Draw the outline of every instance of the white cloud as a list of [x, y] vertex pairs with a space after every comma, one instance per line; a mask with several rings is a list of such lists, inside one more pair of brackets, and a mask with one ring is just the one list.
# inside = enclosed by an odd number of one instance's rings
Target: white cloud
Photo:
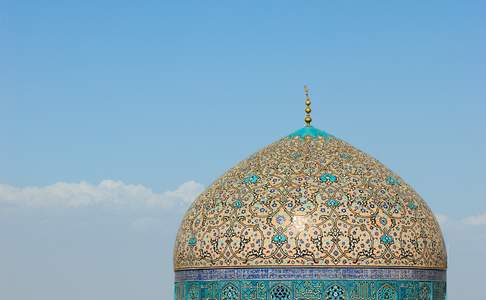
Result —
[[192, 203], [193, 200], [201, 193], [203, 189], [203, 185], [194, 181], [189, 181], [180, 185], [176, 190], [172, 191], [168, 191], [162, 194], [163, 199], [164, 198], [181, 199], [181, 200], [186, 202], [187, 203]]
[[436, 217], [439, 223], [442, 227], [446, 225], [456, 227], [473, 226], [486, 225], [486, 212], [477, 215], [469, 216], [465, 217], [461, 219], [451, 218], [447, 215], [443, 214], [436, 214]]
[[447, 223], [449, 219], [447, 215], [443, 214], [436, 214], [437, 221], [438, 221], [441, 226], [443, 226]]
[[463, 219], [463, 223], [467, 224], [468, 225], [486, 225], [486, 213], [482, 213], [482, 214], [467, 217]]
[[120, 181], [108, 180], [104, 180], [96, 185], [85, 182], [75, 183], [71, 183], [61, 182], [46, 186], [18, 187], [4, 184], [0, 184], [0, 203], [16, 205], [20, 205], [36, 207], [66, 207], [70, 208], [94, 206], [137, 206], [141, 205], [150, 206], [169, 207], [181, 202], [185, 204], [192, 202], [203, 190], [203, 185], [194, 181], [189, 181], [182, 184], [174, 190], [161, 193], [157, 193], [142, 185], [132, 184], [126, 184]]

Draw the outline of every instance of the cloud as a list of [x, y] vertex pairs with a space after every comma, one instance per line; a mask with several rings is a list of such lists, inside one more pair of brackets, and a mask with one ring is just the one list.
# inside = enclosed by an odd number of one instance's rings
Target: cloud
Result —
[[443, 226], [447, 223], [449, 219], [447, 215], [443, 214], [436, 214], [437, 221], [438, 221], [441, 226]]
[[96, 206], [106, 206], [110, 207], [129, 206], [156, 206], [165, 208], [170, 207], [179, 203], [186, 204], [192, 202], [202, 191], [205, 186], [192, 180], [184, 183], [172, 191], [157, 193], [142, 185], [132, 184], [126, 184], [120, 181], [108, 180], [104, 180], [96, 185], [85, 182], [75, 183], [60, 182], [46, 186], [40, 186], [20, 187], [4, 184], [0, 184], [0, 204], [6, 204], [22, 206], [39, 207], [57, 207], [72, 208]]
[[172, 199], [181, 199], [181, 200], [186, 202], [187, 203], [192, 203], [192, 202], [202, 191], [204, 187], [203, 185], [194, 181], [189, 181], [180, 185], [176, 190], [163, 193], [162, 197], [167, 199], [171, 198]]
[[472, 225], [476, 226], [481, 225], [486, 225], [486, 213], [482, 213], [482, 214], [467, 217], [463, 219], [463, 223], [468, 225]]
[[447, 215], [443, 214], [436, 214], [436, 217], [440, 225], [443, 226], [463, 227], [474, 226], [486, 225], [486, 211], [485, 213], [481, 213], [477, 215], [469, 216], [465, 217], [461, 219], [451, 218]]

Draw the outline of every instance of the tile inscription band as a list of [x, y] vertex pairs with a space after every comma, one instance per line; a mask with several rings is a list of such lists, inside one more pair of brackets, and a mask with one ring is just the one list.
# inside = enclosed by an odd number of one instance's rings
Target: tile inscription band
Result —
[[232, 269], [212, 269], [190, 270], [175, 271], [175, 282], [192, 281], [234, 280], [250, 280], [254, 279], [263, 280], [299, 280], [352, 279], [364, 279], [368, 280], [372, 279], [389, 280], [411, 280], [442, 281], [446, 281], [446, 271], [442, 270], [426, 269], [377, 268], [236, 268]]

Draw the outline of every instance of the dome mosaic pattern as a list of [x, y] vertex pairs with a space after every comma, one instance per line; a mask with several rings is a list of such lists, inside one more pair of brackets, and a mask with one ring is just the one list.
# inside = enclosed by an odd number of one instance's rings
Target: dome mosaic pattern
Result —
[[175, 270], [199, 268], [265, 266], [380, 266], [446, 269], [446, 253], [440, 229], [430, 209], [416, 192], [378, 161], [340, 140], [317, 130], [320, 134], [303, 137], [298, 133], [282, 139], [260, 151], [230, 170], [210, 186], [194, 203], [185, 216], [179, 231], [175, 248]]
[[445, 272], [447, 265], [446, 251], [439, 225], [425, 201], [399, 177], [378, 161], [337, 138], [313, 127], [309, 126], [277, 141], [243, 161], [228, 171], [199, 196], [188, 210], [178, 231], [174, 253], [174, 268], [176, 272], [176, 299], [445, 299]]

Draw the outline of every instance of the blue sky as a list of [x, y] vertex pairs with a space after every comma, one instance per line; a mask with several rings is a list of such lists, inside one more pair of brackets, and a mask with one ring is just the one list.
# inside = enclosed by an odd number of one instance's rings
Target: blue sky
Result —
[[[479, 276], [486, 265], [486, 199], [485, 195], [486, 107], [486, 5], [480, 1], [410, 1], [399, 3], [384, 2], [278, 1], [81, 1], [0, 1], [0, 17], [0, 143], [0, 255], [0, 290], [11, 299], [170, 299], [172, 275], [171, 256], [174, 235], [185, 207], [200, 190], [238, 161], [279, 138], [303, 126], [303, 84], [309, 84], [312, 93], [314, 125], [343, 139], [388, 165], [416, 189], [440, 217], [449, 247], [449, 300], [481, 295]], [[466, 291], [461, 287], [467, 283], [473, 287]]]

